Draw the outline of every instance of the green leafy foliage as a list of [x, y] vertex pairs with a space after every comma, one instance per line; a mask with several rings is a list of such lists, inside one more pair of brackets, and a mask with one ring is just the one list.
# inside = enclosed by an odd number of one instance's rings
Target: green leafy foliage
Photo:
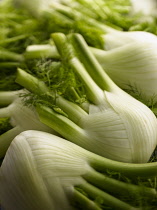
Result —
[[57, 15], [53, 16], [52, 14], [52, 19], [49, 18], [48, 19], [46, 13], [44, 17], [37, 19], [29, 14], [30, 13], [26, 10], [14, 7], [11, 3], [4, 5], [0, 5], [0, 26], [1, 30], [0, 39], [0, 49], [4, 48], [17, 53], [23, 53], [28, 45], [35, 44], [47, 43], [51, 32], [58, 30], [58, 25], [63, 25], [65, 30], [67, 27], [67, 25], [65, 25], [65, 20], [63, 24], [58, 21], [61, 20], [57, 18]]
[[72, 31], [76, 33], [78, 33], [82, 34], [86, 41], [89, 45], [90, 46], [98, 48], [103, 49], [104, 45], [104, 41], [101, 35], [103, 35], [103, 32], [101, 30], [86, 24], [85, 25], [83, 21], [76, 21], [75, 23]]
[[[41, 80], [45, 82], [45, 83], [49, 88], [51, 90], [62, 96], [70, 101], [74, 102], [78, 104], [81, 104], [87, 100], [86, 95], [86, 93], [84, 85], [81, 81], [78, 76], [68, 64], [62, 63], [58, 61], [53, 61], [50, 59], [44, 60], [46, 59], [38, 59], [38, 60], [30, 62], [28, 65], [28, 69], [30, 66], [31, 68], [31, 72], [29, 69], [25, 70], [27, 71], [35, 76]], [[47, 105], [49, 104], [49, 106], [54, 107], [55, 105], [55, 99], [54, 97], [53, 101], [51, 97], [51, 102], [49, 103], [50, 99], [48, 96], [43, 96], [44, 100], [41, 99], [41, 97], [30, 95], [32, 96], [28, 99], [26, 103], [29, 104], [33, 101], [34, 104], [35, 102], [46, 103], [43, 101], [47, 101]], [[33, 100], [32, 99], [33, 96]]]

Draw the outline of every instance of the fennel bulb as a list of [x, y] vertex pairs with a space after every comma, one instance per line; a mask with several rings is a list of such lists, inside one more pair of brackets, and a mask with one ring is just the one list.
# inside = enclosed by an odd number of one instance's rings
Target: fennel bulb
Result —
[[151, 105], [157, 102], [157, 62], [156, 64], [157, 56], [157, 43], [133, 42], [120, 47], [109, 51], [98, 50], [93, 48], [92, 50], [97, 59], [101, 64], [101, 65], [105, 71], [117, 85], [128, 92], [129, 91], [133, 90], [140, 95], [140, 97], [143, 101], [149, 105]]
[[[60, 209], [68, 210], [72, 209], [71, 202], [76, 200], [83, 205], [81, 209], [95, 210], [99, 210], [103, 209], [95, 202], [95, 197], [101, 197], [104, 204], [113, 208], [127, 210], [141, 210], [137, 207], [134, 207], [114, 196], [109, 194], [114, 192], [123, 195], [134, 196], [135, 200], [139, 196], [154, 197], [155, 199], [156, 193], [155, 189], [123, 182], [109, 177], [105, 174], [107, 170], [123, 172], [133, 177], [141, 175], [143, 176], [152, 175], [156, 176], [156, 163], [142, 164], [126, 164], [106, 159], [96, 155], [68, 141], [54, 135], [39, 131], [29, 130], [31, 131], [25, 131], [15, 137], [10, 146], [3, 161], [0, 171], [0, 189], [1, 205], [6, 210], [36, 210], [34, 209], [43, 210], [62, 210]], [[79, 196], [81, 195], [75, 186], [80, 188], [86, 193], [85, 195]], [[85, 198], [86, 194], [88, 194], [90, 198]], [[101, 173], [97, 171], [103, 171]]]
[[141, 0], [135, 1], [137, 0], [131, 0], [132, 8], [132, 13], [134, 14], [139, 13], [143, 13], [141, 14], [148, 16], [146, 15], [154, 16], [152, 15], [156, 16], [157, 8], [157, 4], [156, 0]]
[[[21, 97], [19, 97], [19, 94], [26, 93], [26, 91], [22, 90], [18, 91], [7, 91], [0, 92], [0, 100], [5, 101], [5, 92], [8, 98], [8, 94], [12, 98], [10, 99], [11, 103], [6, 107], [2, 108], [0, 108], [0, 118], [6, 118], [6, 117], [10, 119], [10, 123], [13, 128], [9, 130], [1, 135], [0, 136], [0, 158], [4, 157], [5, 154], [13, 138], [17, 135], [23, 131], [31, 129], [44, 131], [57, 134], [56, 133], [53, 129], [52, 129], [40, 122], [40, 121], [35, 110], [35, 109], [24, 106], [23, 102]], [[7, 98], [7, 103], [9, 99]]]
[[[77, 73], [86, 87], [89, 103], [85, 110], [74, 103], [70, 102], [59, 96], [56, 97], [56, 105], [64, 111], [68, 117], [59, 114], [42, 104], [37, 105], [36, 108], [41, 121], [55, 130], [65, 138], [77, 144], [82, 147], [99, 155], [115, 160], [126, 162], [146, 162], [148, 161], [156, 146], [157, 142], [157, 121], [155, 116], [149, 108], [126, 93], [117, 86], [107, 75], [89, 49], [82, 36], [77, 34], [72, 34], [67, 37], [64, 34], [59, 33], [55, 34], [52, 34], [53, 39], [64, 63], [70, 65]], [[23, 86], [30, 91], [42, 97], [43, 93], [54, 96], [55, 93], [47, 88], [45, 84], [34, 77], [19, 69], [18, 72], [16, 82]]]
[[157, 36], [151, 33], [143, 31], [128, 31], [124, 32], [124, 31], [113, 30], [113, 31], [103, 35], [102, 36], [104, 40], [104, 50], [108, 50], [115, 49], [115, 48], [120, 47], [129, 43], [132, 44], [130, 43], [135, 44], [132, 42], [143, 42], [141, 43], [148, 45], [146, 44], [151, 44], [151, 45], [155, 44], [156, 46], [157, 42]]

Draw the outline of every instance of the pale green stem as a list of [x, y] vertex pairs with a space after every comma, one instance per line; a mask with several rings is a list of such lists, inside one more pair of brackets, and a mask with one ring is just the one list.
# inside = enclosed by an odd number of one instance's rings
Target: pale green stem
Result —
[[68, 113], [68, 118], [70, 119], [77, 124], [79, 124], [79, 120], [83, 117], [88, 116], [87, 112], [86, 112], [81, 108], [77, 105], [69, 101], [68, 101], [62, 97], [60, 96], [56, 98], [56, 102], [57, 106], [59, 106], [63, 111], [64, 109], [64, 112]]
[[[56, 46], [52, 45], [39, 45], [33, 46], [35, 45], [32, 45], [28, 46], [24, 54], [25, 59], [27, 60], [37, 58], [48, 58], [57, 59], [61, 59], [61, 58], [57, 50]], [[101, 60], [100, 64], [102, 62], [103, 64], [103, 58], [107, 53], [108, 55], [108, 51], [103, 50], [96, 48], [88, 46], [89, 48], [95, 56], [96, 58]]]
[[4, 50], [0, 50], [0, 60], [5, 61], [9, 61], [7, 60], [12, 61], [16, 61], [20, 62], [23, 61], [23, 56], [19, 54], [12, 52]]
[[71, 65], [71, 66], [77, 73], [81, 78], [83, 82], [84, 82], [86, 87], [89, 100], [96, 104], [100, 104], [102, 101], [104, 95], [102, 90], [100, 89], [87, 72], [84, 67], [79, 60], [72, 51], [72, 49], [68, 42], [68, 41], [65, 35], [61, 33], [55, 33], [51, 35], [61, 56], [63, 60], [66, 58], [68, 63]]
[[86, 174], [82, 176], [86, 179], [85, 180], [99, 188], [99, 189], [106, 190], [110, 193], [112, 193], [125, 196], [126, 195], [131, 196], [134, 198], [140, 195], [150, 197], [154, 197], [154, 199], [157, 195], [157, 193], [155, 189], [142, 186], [135, 185], [130, 183], [126, 183], [113, 178], [111, 178], [108, 176], [100, 173], [94, 170], [91, 170]]
[[91, 167], [95, 169], [95, 170], [104, 173], [105, 171], [105, 173], [109, 171], [111, 172], [115, 171], [132, 179], [139, 177], [143, 177], [147, 178], [156, 177], [157, 175], [157, 162], [145, 163], [124, 163], [117, 161], [111, 160], [97, 155], [89, 154], [89, 163]]
[[106, 25], [101, 23], [93, 18], [89, 17], [90, 16], [85, 15], [81, 12], [79, 12], [79, 11], [64, 5], [64, 6], [60, 4], [56, 3], [58, 4], [54, 4], [51, 6], [55, 8], [55, 10], [56, 10], [62, 14], [63, 14], [68, 17], [72, 19], [74, 23], [75, 20], [81, 20], [87, 23], [96, 27], [97, 28], [101, 29], [104, 33], [108, 33], [116, 31], [116, 30]]
[[68, 4], [70, 3], [66, 1], [68, 0], [63, 1], [63, 0], [60, 2], [65, 5], [63, 6], [67, 5], [65, 6], [71, 7], [72, 11], [77, 10], [78, 12], [81, 11], [81, 13], [89, 17], [96, 19], [98, 17], [97, 13], [98, 11], [96, 12], [91, 10], [91, 8], [84, 4], [80, 4], [80, 1], [77, 1], [77, 6], [74, 2], [74, 5]]
[[76, 124], [70, 120], [66, 117], [62, 115], [58, 114], [51, 109], [45, 106], [41, 105], [40, 105], [36, 107], [37, 112], [39, 116], [40, 121], [53, 129], [65, 138], [74, 143], [87, 149], [88, 149], [89, 146], [88, 143], [90, 141], [90, 137], [88, 137], [85, 131]]
[[114, 26], [118, 29], [115, 29], [100, 22], [91, 18], [86, 18], [86, 22], [91, 25], [97, 28], [98, 29], [102, 30], [104, 33], [105, 34], [110, 33], [114, 33], [120, 30], [120, 29], [118, 26], [117, 28], [115, 24]]
[[22, 39], [26, 39], [25, 38], [29, 36], [27, 35], [18, 35], [20, 36], [16, 36], [14, 37], [8, 38], [2, 41], [0, 41], [0, 45], [2, 45], [2, 46], [6, 44], [7, 44], [18, 41]]
[[[102, 2], [99, 0], [100, 1], [96, 1], [94, 0], [92, 3], [92, 4], [89, 2], [84, 2], [83, 5], [81, 1], [80, 7], [81, 5], [83, 6], [89, 10], [96, 14], [94, 19], [99, 18], [106, 19], [107, 17], [103, 9], [104, 5], [104, 4], [103, 0]], [[84, 12], [83, 10], [84, 14], [85, 16], [86, 14], [85, 10]], [[79, 8], [78, 9], [80, 12]]]
[[[87, 12], [83, 13], [81, 9], [77, 9], [71, 8], [68, 6], [66, 7], [60, 6], [59, 5], [55, 7], [56, 10], [61, 13], [67, 16], [68, 17], [72, 17], [70, 18], [74, 20], [73, 21], [81, 20], [90, 25], [94, 26], [96, 28], [101, 30], [105, 33], [109, 33], [116, 32], [118, 28], [119, 31], [120, 30], [122, 29], [116, 25], [113, 25], [113, 27], [117, 28], [115, 29], [99, 21], [95, 18], [90, 15], [89, 16]], [[103, 9], [101, 11], [103, 11], [103, 14], [101, 13], [103, 17], [107, 16], [105, 15], [103, 10], [104, 8], [100, 8], [100, 6], [98, 10]], [[93, 5], [93, 9], [97, 11], [96, 6], [94, 7]], [[100, 16], [100, 12], [98, 12], [99, 17]]]
[[[54, 9], [53, 10], [49, 11], [51, 10], [47, 11], [43, 11], [42, 17], [44, 17], [44, 13], [47, 18], [49, 16], [51, 19], [52, 20], [57, 18], [57, 21], [65, 24], [66, 26], [71, 28], [73, 24], [73, 20], [67, 16], [66, 16], [62, 13]], [[52, 8], [52, 7], [50, 4], [49, 6]]]
[[74, 189], [73, 198], [72, 196], [73, 202], [75, 202], [78, 207], [77, 203], [78, 205], [79, 203], [79, 208], [80, 206], [82, 210], [102, 210], [96, 203], [88, 198], [78, 191], [79, 190]]
[[46, 94], [49, 98], [49, 100], [56, 100], [56, 105], [58, 105], [68, 116], [72, 121], [77, 122], [84, 116], [88, 115], [87, 114], [84, 110], [77, 105], [73, 103], [66, 100], [60, 96], [55, 94], [53, 91], [49, 90], [49, 89], [43, 81], [41, 81], [35, 77], [20, 69], [18, 69], [17, 78], [16, 77], [16, 82], [24, 87], [31, 92], [38, 95], [42, 97], [43, 95], [46, 96]]
[[100, 198], [103, 202], [106, 205], [112, 207], [116, 209], [123, 210], [137, 210], [141, 208], [134, 208], [134, 207], [130, 205], [125, 202], [122, 201], [107, 193], [102, 191], [99, 189], [88, 183], [84, 183], [84, 184], [78, 186], [82, 189], [88, 194], [91, 199], [93, 199]]
[[59, 59], [60, 57], [60, 56], [55, 46], [47, 45], [37, 45], [37, 46], [33, 48], [33, 46], [29, 46], [26, 50], [24, 54], [24, 56], [26, 60], [38, 58], [48, 58]]
[[103, 92], [97, 85], [89, 75], [86, 71], [84, 67], [80, 61], [76, 58], [74, 58], [69, 61], [69, 62], [71, 66], [78, 74], [84, 83], [85, 83], [86, 87], [89, 100], [93, 103], [97, 105], [102, 103], [102, 101], [104, 98], [104, 94]]
[[72, 88], [71, 86], [70, 90], [75, 99], [78, 100], [80, 99], [80, 97], [73, 86]]
[[1, 70], [3, 68], [10, 68], [11, 69], [15, 67], [19, 67], [20, 66], [20, 62], [13, 62], [7, 61], [9, 62], [1, 62], [0, 65]]
[[[45, 95], [51, 92], [49, 90], [48, 88], [44, 82], [42, 81], [41, 81], [35, 77], [30, 74], [19, 68], [17, 70], [17, 74], [16, 81], [14, 81], [21, 85], [25, 88], [31, 92], [32, 92], [38, 95]], [[52, 93], [51, 97], [54, 97], [54, 94]]]
[[17, 126], [15, 127], [1, 135], [0, 136], [0, 158], [3, 158], [5, 156], [6, 152], [10, 145], [13, 139], [21, 132], [23, 131], [20, 129], [21, 128]]
[[50, 6], [54, 9], [56, 9], [54, 10], [60, 13], [61, 14], [66, 16], [64, 17], [67, 17], [71, 19], [72, 21], [75, 20], [76, 16], [77, 18], [79, 17], [80, 19], [81, 15], [78, 11], [77, 13], [77, 11], [73, 12], [73, 9], [67, 6], [61, 4], [57, 2], [56, 4], [56, 2], [52, 2]]
[[21, 90], [16, 90], [18, 91], [0, 91], [0, 106], [4, 106], [8, 105], [14, 101], [18, 96], [20, 94]]
[[72, 41], [73, 46], [77, 55], [80, 60], [84, 65], [89, 74], [96, 83], [100, 88], [107, 91], [111, 91], [117, 88], [117, 87], [115, 84], [105, 72], [98, 61], [89, 48], [83, 37], [79, 34], [72, 34], [69, 36], [69, 40]]
[[[89, 113], [89, 109], [90, 103], [87, 101], [84, 102], [79, 104], [80, 107], [88, 113]], [[71, 94], [73, 94], [73, 96], [75, 99], [76, 100], [80, 101], [79, 100], [81, 99], [74, 87], [71, 87], [70, 90], [71, 90]]]

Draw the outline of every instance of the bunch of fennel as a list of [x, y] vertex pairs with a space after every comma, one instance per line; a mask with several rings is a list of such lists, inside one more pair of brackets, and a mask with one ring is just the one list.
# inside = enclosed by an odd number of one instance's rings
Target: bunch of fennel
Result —
[[77, 144], [82, 147], [99, 155], [112, 159], [124, 162], [138, 162], [140, 163], [148, 161], [157, 144], [157, 121], [155, 116], [149, 108], [126, 93], [117, 86], [107, 75], [89, 49], [82, 36], [78, 34], [72, 34], [67, 37], [61, 33], [57, 33], [52, 35], [53, 39], [64, 63], [74, 69], [80, 77], [86, 88], [89, 103], [82, 107], [59, 96], [47, 87], [44, 82], [29, 74], [20, 69], [18, 71], [16, 82], [18, 83], [30, 91], [42, 97], [43, 94], [47, 94], [53, 98], [56, 97], [55, 101], [57, 106], [62, 109], [65, 115], [61, 115], [45, 105], [37, 103], [36, 108], [41, 121], [55, 130], [65, 138]]
[[[103, 174], [99, 173], [100, 169], [103, 173], [109, 170], [119, 172], [125, 175], [134, 177], [143, 176], [151, 177], [156, 175], [156, 163], [146, 164], [125, 164], [105, 159], [81, 148], [69, 142], [47, 133], [43, 133], [38, 131], [25, 131], [15, 138], [7, 153], [0, 170], [0, 194], [2, 205], [5, 210], [44, 209], [58, 210], [63, 209], [74, 209], [71, 205], [71, 200], [75, 200], [81, 205], [81, 209], [103, 209], [94, 201], [96, 197], [111, 207], [117, 209], [139, 209], [141, 204], [132, 206], [111, 195], [113, 191], [120, 195], [124, 195], [128, 194], [137, 199], [143, 195], [149, 198], [152, 197], [156, 199], [156, 190], [123, 183], [113, 179]], [[68, 65], [81, 75], [87, 88], [89, 103], [83, 104], [80, 108], [77, 104], [72, 103], [57, 95], [56, 103], [62, 110], [55, 112], [49, 107], [38, 104], [36, 110], [24, 107], [20, 98], [7, 92], [0, 93], [0, 105], [10, 105], [0, 111], [1, 117], [6, 117], [10, 118], [13, 129], [0, 136], [1, 158], [5, 154], [14, 136], [25, 130], [32, 129], [42, 130], [53, 133], [53, 128], [69, 140], [74, 142], [89, 150], [100, 151], [101, 155], [110, 157], [109, 148], [115, 156], [112, 158], [127, 162], [147, 162], [156, 144], [156, 124], [154, 116], [146, 107], [135, 101], [117, 87], [103, 74], [96, 68], [99, 75], [95, 81], [96, 76], [90, 69], [91, 62], [87, 63], [84, 59], [80, 46], [75, 38], [54, 37], [53, 37], [59, 53], [55, 51], [57, 58], [68, 61]], [[151, 44], [155, 42], [156, 36], [143, 32], [120, 32], [97, 22], [91, 18], [87, 18], [87, 23], [96, 27], [108, 34], [100, 36], [103, 40], [105, 38], [104, 48], [109, 51], [108, 57], [109, 59], [111, 51], [115, 48], [114, 54], [119, 58], [116, 53], [117, 49], [121, 51], [120, 45], [133, 44], [134, 40], [147, 42]], [[26, 73], [19, 69], [19, 74], [17, 80], [20, 78], [20, 83], [29, 90], [36, 93], [41, 97], [47, 94], [49, 98], [56, 98], [56, 93], [48, 89], [44, 83]], [[60, 4], [53, 5], [60, 17], [70, 17], [67, 22], [75, 24], [73, 17], [79, 18], [85, 20], [84, 15], [75, 10], [71, 13], [72, 9]], [[115, 151], [114, 144], [110, 145], [110, 140], [114, 140], [116, 147], [123, 146], [123, 140], [130, 142], [125, 144], [126, 150], [125, 156], [129, 149], [130, 152], [126, 158], [121, 156], [116, 156], [117, 152], [121, 153], [120, 149]], [[23, 61], [23, 56], [15, 57], [14, 62], [9, 62], [11, 68], [21, 65]], [[92, 49], [95, 55], [106, 71], [105, 66], [100, 55], [100, 61], [98, 58], [100, 52], [105, 52]], [[41, 9], [48, 9], [51, 17], [51, 12], [45, 3], [51, 1], [43, 1], [45, 6], [39, 8], [37, 3], [38, 17]], [[60, 39], [70, 50], [64, 51], [58, 43], [57, 39]], [[30, 6], [32, 14], [35, 10], [30, 1], [22, 2]], [[24, 41], [28, 35], [14, 37]], [[147, 139], [150, 143], [146, 157], [143, 156], [148, 144]], [[79, 188], [88, 194], [88, 198], [77, 190]], [[24, 120], [25, 113], [34, 118]], [[7, 63], [2, 61], [0, 67], [6, 67]], [[140, 150], [139, 155], [135, 149], [140, 144]], [[7, 59], [13, 58], [15, 54], [10, 53]], [[126, 106], [119, 101], [127, 99]], [[39, 117], [45, 123], [48, 127], [39, 122]], [[101, 146], [106, 146], [108, 151], [102, 150]], [[50, 46], [48, 57], [53, 53]], [[9, 39], [3, 44], [14, 41]], [[141, 41], [141, 35], [147, 36]], [[124, 37], [122, 43], [118, 38]], [[108, 68], [113, 67], [109, 61]], [[102, 123], [104, 121], [104, 127], [98, 125]], [[124, 53], [122, 51], [122, 57], [125, 58]], [[63, 59], [63, 54], [68, 58]], [[148, 62], [152, 68], [156, 66], [152, 65]], [[113, 137], [110, 129], [113, 129]], [[88, 59], [93, 57], [84, 56]], [[135, 138], [136, 141], [129, 143]], [[70, 44], [64, 43], [68, 40]], [[142, 126], [144, 128], [139, 133]], [[136, 129], [136, 123], [139, 124]], [[93, 84], [93, 88], [89, 86]], [[100, 139], [100, 147], [98, 145]], [[107, 119], [111, 117], [110, 121]], [[118, 135], [118, 142], [116, 138]], [[74, 65], [77, 64], [78, 68]], [[62, 115], [58, 114], [59, 111]]]
[[[156, 190], [152, 188], [137, 185], [130, 183], [125, 183], [108, 176], [108, 171], [119, 172], [132, 178], [139, 177], [151, 177], [156, 176], [157, 163], [135, 164], [129, 164], [114, 161], [101, 157], [82, 148], [68, 141], [54, 135], [39, 131], [29, 131], [25, 131], [15, 137], [8, 150], [0, 169], [0, 194], [2, 207], [7, 210], [37, 210], [62, 210], [60, 209], [68, 210], [75, 209], [72, 204], [76, 202], [81, 209], [96, 210], [102, 210], [101, 206], [109, 206], [113, 209], [132, 210], [141, 210], [141, 200], [133, 205], [121, 200], [118, 195], [126, 196], [127, 195], [133, 199], [143, 198], [156, 199]], [[101, 198], [101, 203], [99, 204], [94, 198]]]

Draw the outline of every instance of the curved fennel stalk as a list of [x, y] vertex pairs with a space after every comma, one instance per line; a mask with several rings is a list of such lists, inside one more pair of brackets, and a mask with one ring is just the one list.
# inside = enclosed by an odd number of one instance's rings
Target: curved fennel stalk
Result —
[[10, 144], [13, 139], [17, 135], [23, 131], [31, 129], [45, 131], [56, 134], [56, 132], [52, 129], [40, 122], [40, 121], [35, 110], [35, 109], [27, 107], [23, 104], [22, 98], [18, 95], [25, 93], [27, 91], [23, 90], [19, 90], [21, 91], [6, 91], [0, 92], [0, 100], [3, 105], [9, 105], [0, 109], [0, 118], [10, 118], [10, 123], [13, 128], [9, 130], [1, 135], [0, 136], [0, 158], [4, 157], [7, 150]]
[[[55, 130], [65, 138], [75, 143], [84, 148], [102, 156], [112, 159], [124, 162], [146, 162], [148, 161], [156, 146], [157, 142], [157, 121], [155, 116], [150, 109], [143, 104], [127, 94], [118, 87], [114, 83], [106, 74], [91, 52], [81, 36], [77, 34], [73, 34], [67, 38], [64, 34], [57, 33], [52, 35], [57, 48], [64, 62], [72, 67], [78, 74], [86, 87], [88, 97], [90, 102], [89, 107], [87, 112], [74, 103], [68, 101], [61, 97], [56, 97], [56, 104], [67, 114], [68, 118], [58, 114], [48, 108], [41, 105], [36, 108], [41, 121]], [[45, 84], [34, 77], [19, 69], [16, 81], [32, 92], [42, 97], [42, 94], [48, 94], [54, 97], [54, 93], [47, 88]]]
[[[97, 210], [102, 210], [101, 206], [94, 201], [96, 197], [100, 197], [103, 204], [111, 207], [115, 209], [128, 210], [142, 209], [138, 206], [134, 207], [112, 195], [112, 193], [117, 193], [120, 195], [126, 195], [131, 196], [134, 200], [144, 196], [149, 197], [156, 197], [156, 193], [155, 189], [123, 182], [112, 178], [98, 171], [106, 172], [108, 170], [113, 170], [119, 167], [124, 168], [128, 171], [129, 167], [124, 163], [118, 162], [103, 158], [80, 147], [68, 141], [54, 135], [39, 131], [33, 131], [29, 130], [21, 133], [13, 140], [6, 154], [0, 170], [0, 193], [2, 206], [7, 210], [23, 210], [27, 209], [32, 210], [36, 209], [41, 210], [59, 210], [63, 209], [68, 210], [73, 208], [70, 206], [71, 201], [77, 201], [82, 207], [82, 209]], [[77, 190], [78, 188], [82, 190], [86, 193], [87, 197]], [[135, 166], [143, 164], [130, 164], [132, 168]], [[138, 176], [135, 169], [133, 173], [135, 177]], [[144, 164], [147, 165], [149, 171], [149, 164]], [[94, 167], [98, 165], [98, 169]]]

